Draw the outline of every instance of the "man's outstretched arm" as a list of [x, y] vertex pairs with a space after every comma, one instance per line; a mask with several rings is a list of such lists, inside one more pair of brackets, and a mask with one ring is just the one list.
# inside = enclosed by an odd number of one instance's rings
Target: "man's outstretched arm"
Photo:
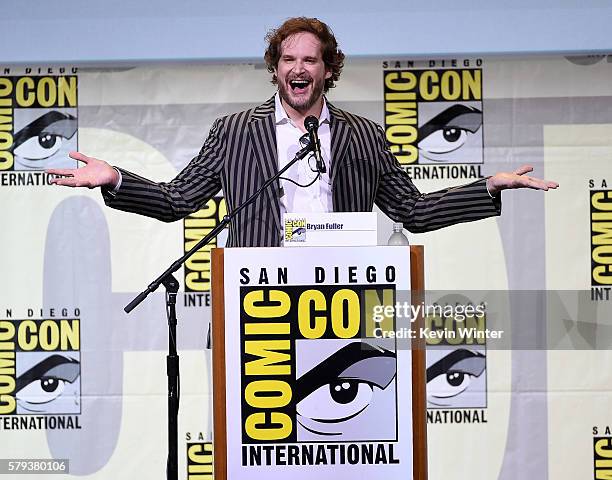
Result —
[[217, 120], [210, 131], [208, 137], [198, 155], [170, 182], [155, 182], [123, 169], [117, 169], [105, 162], [76, 152], [71, 152], [71, 157], [84, 163], [84, 167], [76, 169], [51, 169], [47, 173], [62, 175], [52, 183], [73, 187], [86, 187], [90, 188], [101, 187], [105, 203], [112, 208], [155, 218], [167, 222], [178, 220], [199, 209], [221, 189], [221, 174], [225, 157], [225, 144], [221, 119]]
[[512, 173], [502, 172], [466, 185], [448, 188], [427, 194], [420, 193], [396, 159], [387, 148], [381, 128], [379, 136], [381, 167], [379, 186], [376, 197], [376, 203], [391, 219], [403, 223], [408, 230], [417, 233], [435, 230], [458, 223], [474, 221], [501, 214], [501, 191], [508, 189], [526, 188], [544, 190], [553, 189], [559, 187], [556, 182], [537, 179], [526, 175], [534, 169], [526, 164]]

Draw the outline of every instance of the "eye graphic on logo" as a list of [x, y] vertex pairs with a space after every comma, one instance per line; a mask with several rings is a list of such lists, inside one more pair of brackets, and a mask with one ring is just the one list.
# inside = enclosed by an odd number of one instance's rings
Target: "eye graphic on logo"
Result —
[[421, 155], [429, 160], [438, 162], [449, 161], [448, 155], [458, 150], [469, 142], [471, 136], [479, 130], [482, 124], [482, 112], [476, 108], [460, 104], [456, 104], [443, 111], [421, 126], [418, 132], [418, 147]]
[[451, 406], [453, 398], [458, 396], [468, 390], [474, 379], [480, 377], [486, 368], [486, 356], [481, 353], [472, 351], [465, 349], [459, 349], [451, 352], [427, 368], [427, 390], [428, 402], [438, 406]]
[[19, 405], [27, 411], [38, 412], [45, 412], [50, 404], [67, 392], [69, 385], [74, 383], [80, 374], [80, 362], [74, 359], [55, 354], [41, 361], [18, 377], [16, 383], [16, 395]]
[[44, 160], [54, 155], [59, 151], [66, 140], [73, 137], [77, 129], [77, 119], [73, 116], [56, 111], [50, 111], [32, 122], [15, 134], [14, 139], [13, 152], [16, 157], [19, 157], [29, 163]]
[[45, 132], [42, 132], [36, 136], [32, 136], [18, 147], [14, 149], [14, 153], [17, 155], [27, 159], [40, 160], [47, 158], [57, 152], [61, 147], [63, 139], [60, 135], [53, 134]]
[[393, 381], [396, 371], [396, 353], [365, 343], [353, 342], [340, 349], [299, 378], [297, 384], [297, 411], [299, 424], [312, 434], [324, 436], [342, 436], [345, 423], [357, 417], [375, 402], [376, 396], [381, 394]]

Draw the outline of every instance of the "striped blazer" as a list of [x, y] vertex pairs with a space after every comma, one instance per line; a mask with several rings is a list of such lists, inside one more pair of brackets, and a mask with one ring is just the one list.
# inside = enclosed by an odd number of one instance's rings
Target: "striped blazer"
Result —
[[[328, 103], [331, 135], [331, 160], [330, 173], [334, 211], [371, 211], [375, 204], [392, 219], [403, 223], [411, 232], [425, 232], [458, 223], [472, 221], [500, 214], [501, 202], [499, 196], [493, 198], [488, 194], [485, 179], [463, 186], [450, 188], [427, 194], [420, 193], [387, 147], [383, 129], [372, 121], [339, 109]], [[103, 190], [105, 202], [110, 207], [156, 218], [167, 222], [177, 220], [199, 209], [222, 188], [230, 211], [240, 205], [268, 179], [278, 171], [274, 97], [258, 107], [217, 119], [198, 155], [169, 183], [156, 183], [122, 169], [123, 181], [115, 195]], [[279, 188], [273, 184], [252, 204], [241, 212], [230, 224], [228, 246], [279, 246], [281, 229]]]

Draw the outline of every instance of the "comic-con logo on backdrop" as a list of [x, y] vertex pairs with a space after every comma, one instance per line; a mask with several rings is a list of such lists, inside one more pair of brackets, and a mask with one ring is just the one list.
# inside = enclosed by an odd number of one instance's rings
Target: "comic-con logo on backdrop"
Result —
[[384, 117], [386, 139], [391, 151], [413, 179], [482, 178], [481, 166], [484, 160], [483, 135], [482, 79], [482, 60], [478, 60], [383, 61]]
[[[225, 246], [227, 239], [227, 227], [207, 245], [201, 248], [185, 262], [184, 271], [184, 307], [210, 307], [211, 262], [211, 252], [213, 248]], [[183, 222], [184, 253], [190, 250], [204, 237], [217, 227], [227, 212], [226, 202], [224, 198], [220, 196], [210, 199], [202, 209], [186, 217]]]
[[73, 168], [77, 166], [75, 160], [68, 158], [68, 151], [77, 150], [77, 75], [43, 75], [29, 73], [24, 75], [10, 75], [0, 76], [0, 186], [29, 186], [48, 185], [50, 178], [43, 171], [48, 168]]
[[240, 298], [242, 392], [241, 405], [242, 440], [242, 466], [272, 465], [275, 460], [267, 451], [280, 443], [286, 451], [286, 464], [382, 464], [399, 463], [393, 444], [398, 441], [398, 425], [396, 385], [397, 358], [395, 340], [376, 338], [372, 317], [365, 314], [381, 303], [394, 305], [395, 289], [389, 286], [326, 285], [280, 286], [261, 286], [241, 287]]
[[81, 396], [80, 319], [68, 317], [73, 312], [76, 318], [80, 314], [79, 309], [72, 311], [64, 309], [57, 315], [66, 318], [35, 318], [37, 312], [29, 308], [26, 318], [17, 319], [11, 318], [11, 310], [7, 310], [7, 318], [0, 320], [0, 424], [3, 429], [80, 429], [79, 418], [81, 411]]
[[186, 461], [187, 470], [185, 478], [189, 480], [213, 480], [213, 446], [212, 442], [188, 442], [186, 444], [186, 452], [187, 456]]
[[612, 278], [612, 190], [609, 190], [606, 180], [591, 180], [589, 181], [590, 229], [590, 273], [591, 299], [595, 301], [607, 301], [611, 300]]
[[[486, 423], [487, 394], [486, 355], [486, 314], [482, 310], [471, 314], [463, 314], [455, 308], [452, 315], [440, 314], [428, 315], [424, 317], [425, 327], [429, 333], [425, 338], [426, 343], [427, 419], [428, 423], [441, 424]], [[468, 305], [472, 304], [468, 299], [462, 298], [459, 304]], [[461, 332], [471, 332], [466, 334]]]
[[592, 442], [594, 462], [593, 464], [594, 470], [593, 478], [597, 480], [608, 480], [612, 478], [612, 428], [608, 425], [601, 428], [597, 426], [593, 426], [592, 432], [593, 436]]

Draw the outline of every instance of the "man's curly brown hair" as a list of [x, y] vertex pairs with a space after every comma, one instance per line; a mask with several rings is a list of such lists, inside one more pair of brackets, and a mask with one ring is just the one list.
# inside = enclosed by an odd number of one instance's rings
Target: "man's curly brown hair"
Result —
[[266, 63], [268, 71], [273, 74], [271, 82], [276, 85], [277, 83], [277, 78], [274, 72], [278, 64], [281, 54], [281, 46], [283, 41], [292, 35], [302, 32], [309, 32], [315, 35], [320, 41], [322, 45], [322, 56], [327, 70], [331, 72], [331, 77], [325, 80], [324, 91], [326, 92], [331, 88], [335, 87], [335, 83], [339, 78], [342, 69], [345, 56], [343, 52], [339, 49], [336, 39], [332, 31], [326, 24], [315, 18], [299, 17], [287, 19], [279, 28], [267, 32], [266, 39], [268, 46], [265, 52], [264, 59]]

